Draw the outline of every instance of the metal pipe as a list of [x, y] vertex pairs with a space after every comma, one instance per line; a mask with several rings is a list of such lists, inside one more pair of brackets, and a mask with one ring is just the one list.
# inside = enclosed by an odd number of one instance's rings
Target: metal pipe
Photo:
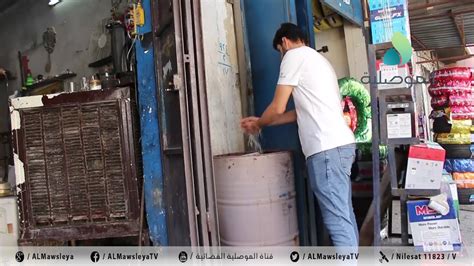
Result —
[[[372, 168], [373, 174], [373, 192], [374, 214], [374, 224], [373, 222], [374, 237], [373, 246], [380, 246], [381, 242], [380, 235], [381, 228], [380, 221], [381, 216], [380, 205], [380, 167], [379, 144], [380, 140], [379, 131], [379, 119], [378, 100], [378, 89], [376, 84], [371, 83], [370, 86], [371, 106], [372, 120], [372, 160], [373, 164]], [[370, 44], [368, 47], [368, 52], [369, 74], [372, 77], [376, 76], [376, 51], [377, 49], [375, 45]]]
[[467, 44], [464, 46], [462, 45], [458, 46], [454, 46], [438, 48], [428, 48], [428, 47], [421, 49], [415, 49], [415, 51], [426, 51], [439, 50], [450, 49], [461, 48], [470, 47], [474, 47], [474, 44]]
[[469, 10], [465, 10], [457, 12], [448, 12], [433, 14], [434, 15], [420, 16], [410, 17], [410, 21], [412, 22], [414, 21], [427, 19], [431, 18], [435, 18], [451, 16], [455, 16], [459, 15], [464, 14], [474, 13], [474, 9], [467, 9]]
[[205, 246], [210, 246], [207, 223], [207, 213], [206, 192], [204, 186], [203, 151], [201, 133], [202, 124], [200, 120], [200, 111], [198, 101], [198, 93], [196, 77], [196, 72], [194, 48], [194, 41], [192, 17], [193, 17], [190, 0], [184, 0], [185, 21], [184, 22], [186, 31], [182, 33], [186, 35], [188, 55], [186, 55], [189, 69], [185, 69], [188, 73], [186, 83], [190, 90], [190, 102], [187, 103], [191, 105], [192, 113], [193, 131], [191, 132], [194, 142], [191, 142], [194, 156], [193, 160], [195, 173], [194, 174], [196, 180], [194, 180], [197, 187], [198, 204], [200, 225], [201, 226], [198, 230], [200, 238], [200, 245]]
[[179, 100], [181, 116], [181, 124], [183, 148], [184, 166], [188, 213], [188, 218], [190, 233], [190, 238], [191, 246], [198, 246], [196, 215], [196, 209], [194, 190], [194, 180], [192, 168], [192, 157], [190, 149], [191, 145], [190, 141], [189, 118], [189, 113], [187, 107], [187, 96], [184, 78], [183, 53], [184, 53], [182, 35], [183, 31], [181, 17], [182, 19], [180, 0], [173, 0], [173, 15], [175, 31], [176, 55], [178, 68], [177, 75], [174, 76], [174, 83], [179, 92]]
[[474, 54], [472, 54], [468, 55], [457, 56], [442, 58], [438, 58], [430, 60], [423, 61], [417, 62], [417, 64], [421, 64], [435, 62], [450, 60], [462, 60], [467, 59], [473, 57], [474, 57]]
[[[424, 3], [409, 5], [408, 9], [410, 13], [411, 12], [416, 10], [425, 9], [441, 5], [453, 3], [455, 1], [451, 0], [440, 0], [440, 1]], [[459, 4], [461, 2], [471, 2], [471, 0], [457, 0], [455, 4]]]
[[195, 39], [195, 45], [197, 76], [199, 102], [201, 112], [202, 138], [202, 145], [204, 169], [204, 174], [207, 198], [207, 223], [210, 236], [209, 239], [211, 247], [220, 245], [220, 235], [219, 231], [217, 210], [216, 189], [213, 170], [213, 160], [211, 146], [207, 100], [207, 91], [205, 73], [204, 53], [202, 31], [203, 32], [201, 10], [200, 5], [193, 4], [193, 15]]

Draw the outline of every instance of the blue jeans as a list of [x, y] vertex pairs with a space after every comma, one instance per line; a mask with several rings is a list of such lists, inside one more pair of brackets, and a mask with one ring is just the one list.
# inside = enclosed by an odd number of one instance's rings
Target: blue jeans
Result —
[[352, 167], [355, 157], [355, 144], [349, 144], [315, 154], [308, 157], [306, 161], [312, 190], [318, 200], [321, 211], [324, 224], [328, 230], [334, 246], [358, 246], [358, 230], [352, 204], [352, 197], [350, 176]]

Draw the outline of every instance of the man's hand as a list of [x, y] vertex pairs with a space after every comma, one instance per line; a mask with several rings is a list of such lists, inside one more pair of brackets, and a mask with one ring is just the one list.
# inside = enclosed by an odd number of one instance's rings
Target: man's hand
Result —
[[6, 76], [6, 73], [5, 69], [1, 68], [0, 69], [0, 75]]
[[258, 123], [259, 119], [259, 117], [258, 117], [250, 116], [252, 117], [248, 117], [241, 119], [240, 124], [241, 128], [243, 129], [246, 134], [258, 134], [261, 128], [260, 127]]

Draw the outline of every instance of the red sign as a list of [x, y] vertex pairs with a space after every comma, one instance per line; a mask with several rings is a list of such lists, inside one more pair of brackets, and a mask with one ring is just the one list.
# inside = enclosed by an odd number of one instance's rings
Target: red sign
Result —
[[421, 215], [427, 215], [436, 214], [438, 213], [434, 210], [430, 209], [427, 205], [422, 205], [424, 206], [415, 206], [416, 215], [418, 216]]

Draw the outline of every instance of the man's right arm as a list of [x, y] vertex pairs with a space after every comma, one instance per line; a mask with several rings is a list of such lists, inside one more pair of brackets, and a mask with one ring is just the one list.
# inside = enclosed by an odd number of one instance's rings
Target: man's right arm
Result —
[[269, 126], [273, 126], [285, 124], [295, 122], [297, 118], [296, 112], [295, 110], [291, 110], [291, 111], [286, 112], [277, 116], [275, 119]]

